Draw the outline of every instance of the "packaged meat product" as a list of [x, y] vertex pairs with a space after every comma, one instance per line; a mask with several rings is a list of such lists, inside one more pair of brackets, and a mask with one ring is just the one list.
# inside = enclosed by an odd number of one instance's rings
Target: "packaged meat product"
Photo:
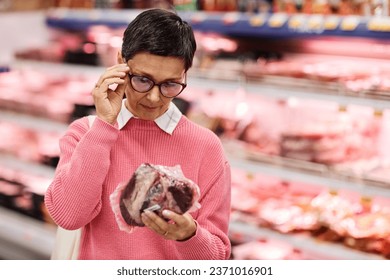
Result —
[[234, 246], [232, 250], [233, 259], [238, 260], [286, 260], [305, 259], [309, 259], [303, 253], [284, 242], [280, 242], [275, 240], [262, 240], [258, 241], [254, 240], [245, 243]]
[[390, 214], [383, 212], [378, 212], [376, 213], [366, 213], [349, 217], [348, 217], [340, 222], [340, 227], [344, 228], [348, 235], [352, 236], [354, 238], [384, 238], [390, 235]]
[[144, 226], [140, 215], [146, 210], [154, 211], [158, 215], [163, 218], [162, 212], [166, 209], [170, 210], [179, 214], [194, 211], [200, 208], [198, 201], [200, 194], [199, 187], [192, 181], [186, 178], [182, 172], [181, 167], [178, 165], [171, 167], [143, 163], [137, 169], [127, 183], [120, 184], [110, 196], [110, 202], [120, 230], [131, 233], [136, 226]]
[[311, 206], [308, 201], [296, 199], [296, 201], [288, 199], [269, 199], [263, 202], [261, 207], [257, 213], [260, 225], [270, 227], [278, 231], [283, 233], [303, 231], [310, 231], [317, 230], [320, 225], [316, 211]]
[[383, 205], [379, 200], [372, 201], [372, 199], [368, 197], [361, 197], [360, 202], [356, 203], [354, 215], [348, 216], [339, 223], [338, 227], [342, 229], [345, 233], [344, 244], [355, 249], [369, 252], [382, 254], [386, 246], [386, 239], [390, 234], [390, 211], [386, 206], [386, 200]]
[[280, 141], [280, 153], [284, 157], [300, 160], [304, 160], [327, 165], [337, 165], [355, 162], [364, 159], [371, 159], [378, 156], [377, 145], [381, 129], [381, 122], [373, 113], [372, 108], [354, 105], [350, 105], [346, 108], [333, 103], [321, 104], [314, 101], [304, 101], [300, 100], [293, 103], [291, 100], [289, 109], [292, 117], [288, 119], [289, 127], [282, 133]]
[[321, 193], [311, 201], [311, 206], [318, 211], [319, 215], [319, 220], [321, 224], [327, 227], [332, 227], [333, 229], [344, 219], [354, 214], [355, 210], [352, 203], [344, 197], [340, 196], [337, 191], [329, 190], [331, 191], [325, 191]]

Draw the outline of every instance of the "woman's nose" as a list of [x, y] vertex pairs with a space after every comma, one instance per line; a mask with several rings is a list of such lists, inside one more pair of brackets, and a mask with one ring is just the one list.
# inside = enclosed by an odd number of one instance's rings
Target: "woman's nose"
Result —
[[150, 101], [155, 102], [159, 101], [160, 99], [160, 90], [158, 85], [156, 85], [148, 92], [147, 97]]

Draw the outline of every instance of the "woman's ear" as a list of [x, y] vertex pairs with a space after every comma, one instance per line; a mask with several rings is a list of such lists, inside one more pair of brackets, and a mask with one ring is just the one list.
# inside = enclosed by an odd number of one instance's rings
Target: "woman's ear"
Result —
[[122, 57], [122, 55], [121, 50], [118, 50], [117, 57], [117, 63], [120, 64], [125, 63]]

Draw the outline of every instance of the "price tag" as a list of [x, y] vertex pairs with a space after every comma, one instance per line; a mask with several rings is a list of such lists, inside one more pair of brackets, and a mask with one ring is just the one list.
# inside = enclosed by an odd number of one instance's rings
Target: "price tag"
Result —
[[273, 28], [279, 28], [285, 24], [288, 18], [289, 17], [285, 14], [274, 14], [269, 18], [268, 23], [268, 25]]
[[84, 20], [89, 18], [92, 15], [88, 12], [87, 11], [89, 10], [70, 10], [69, 14], [68, 14], [67, 18], [78, 19]]
[[348, 111], [347, 106], [343, 104], [339, 104], [338, 111], [341, 112], [347, 112]]
[[357, 27], [360, 21], [358, 17], [354, 16], [350, 16], [343, 19], [341, 25], [341, 30], [346, 31], [352, 31], [356, 30]]
[[68, 10], [64, 8], [58, 8], [54, 9], [49, 9], [47, 13], [49, 17], [53, 18], [57, 18], [62, 19], [68, 16]]
[[248, 171], [246, 174], [246, 178], [249, 180], [251, 180], [255, 179], [255, 174], [251, 172]]
[[371, 31], [389, 32], [390, 30], [390, 18], [386, 18], [371, 18], [367, 24], [367, 29]]
[[203, 22], [206, 18], [207, 17], [204, 13], [198, 12], [194, 14], [191, 18], [191, 22], [194, 23], [198, 23]]
[[318, 31], [319, 30], [323, 30], [324, 28], [324, 17], [320, 15], [313, 15], [315, 16], [310, 16], [307, 23], [308, 27], [310, 30], [314, 30]]
[[226, 13], [222, 20], [225, 25], [230, 25], [235, 23], [239, 20], [240, 16], [240, 14], [236, 12], [231, 12], [233, 13]]
[[249, 23], [251, 26], [255, 26], [258, 27], [264, 25], [265, 21], [265, 17], [263, 16], [254, 16], [249, 19]]
[[327, 30], [334, 30], [338, 28], [340, 22], [340, 18], [339, 17], [331, 16], [330, 17], [326, 17], [324, 20], [324, 29]]
[[337, 196], [339, 192], [339, 191], [336, 187], [336, 189], [332, 187], [329, 187], [328, 193], [333, 196]]
[[[102, 15], [101, 17], [101, 12], [98, 10], [93, 9], [93, 10], [90, 11], [89, 14], [88, 18], [91, 20], [96, 20], [101, 19]], [[114, 20], [118, 18], [111, 15], [108, 12], [106, 16], [106, 19], [112, 19]]]
[[295, 15], [291, 17], [288, 24], [289, 28], [294, 29], [301, 29], [305, 26], [306, 22], [306, 16], [300, 15]]
[[375, 109], [373, 113], [375, 117], [379, 118], [383, 117], [383, 110], [379, 109]]

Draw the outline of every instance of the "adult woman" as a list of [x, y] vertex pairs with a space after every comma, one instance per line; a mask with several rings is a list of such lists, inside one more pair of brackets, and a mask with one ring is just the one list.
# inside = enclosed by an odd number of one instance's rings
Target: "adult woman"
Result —
[[[186, 88], [186, 74], [192, 63], [196, 45], [191, 27], [173, 12], [160, 9], [151, 9], [140, 13], [129, 25], [124, 33], [122, 49], [118, 54], [118, 64], [106, 69], [96, 84], [93, 94], [97, 117], [89, 129], [87, 117], [74, 121], [60, 141], [61, 155], [54, 179], [45, 196], [46, 206], [54, 221], [65, 230], [83, 228], [78, 259], [229, 259], [230, 245], [227, 235], [230, 209], [230, 169], [219, 140], [212, 132], [193, 123], [184, 116], [171, 101]], [[168, 222], [147, 210], [141, 217], [146, 227], [138, 227], [130, 234], [119, 230], [110, 206], [109, 197], [117, 185], [128, 180], [140, 164], [145, 162], [168, 166], [180, 165], [185, 176], [198, 184], [201, 194], [200, 200], [201, 208], [195, 212], [181, 215], [165, 210], [164, 215]], [[111, 89], [115, 83], [117, 88]]]

